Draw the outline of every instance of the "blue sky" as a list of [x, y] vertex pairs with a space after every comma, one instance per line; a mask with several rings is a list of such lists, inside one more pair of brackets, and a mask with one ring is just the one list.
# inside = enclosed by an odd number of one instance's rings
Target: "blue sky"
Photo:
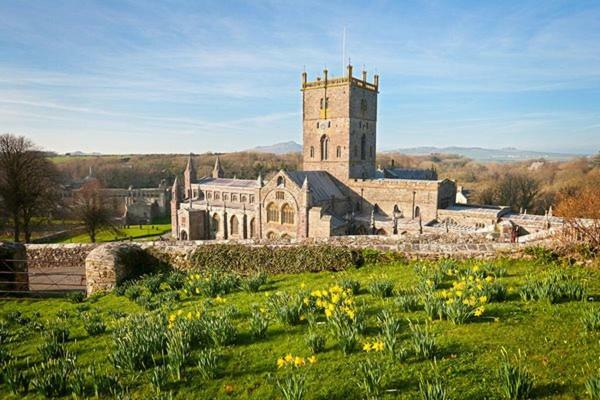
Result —
[[301, 99], [298, 85], [303, 67], [313, 79], [326, 65], [334, 76], [342, 73], [342, 31], [347, 29], [347, 52], [358, 72], [364, 64], [369, 72], [381, 74], [378, 133], [378, 150], [418, 146], [446, 146], [517, 147], [523, 149], [594, 153], [600, 149], [600, 1], [360, 1], [294, 2], [276, 1], [171, 1], [119, 0], [27, 1], [7, 0], [0, 2], [0, 131], [26, 135], [44, 148], [61, 152], [77, 150], [124, 153], [231, 151], [289, 140], [301, 141]]

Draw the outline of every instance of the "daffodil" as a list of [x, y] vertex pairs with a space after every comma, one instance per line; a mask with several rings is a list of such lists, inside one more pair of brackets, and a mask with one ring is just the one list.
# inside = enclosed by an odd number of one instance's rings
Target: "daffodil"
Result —
[[381, 341], [377, 341], [372, 344], [372, 346], [373, 350], [378, 351], [383, 351], [384, 347], [384, 343]]
[[317, 357], [314, 355], [311, 356], [307, 358], [307, 359], [310, 364], [315, 364], [317, 361]]
[[289, 362], [293, 361], [294, 357], [290, 354], [287, 354], [284, 359], [287, 362]]
[[363, 351], [370, 352], [372, 349], [372, 347], [370, 343], [369, 342], [365, 342], [363, 345]]
[[296, 356], [294, 360], [294, 365], [297, 367], [303, 366], [305, 363], [305, 362], [304, 358], [303, 358]]
[[286, 361], [282, 358], [279, 358], [277, 361], [277, 367], [280, 368], [284, 367], [286, 365]]

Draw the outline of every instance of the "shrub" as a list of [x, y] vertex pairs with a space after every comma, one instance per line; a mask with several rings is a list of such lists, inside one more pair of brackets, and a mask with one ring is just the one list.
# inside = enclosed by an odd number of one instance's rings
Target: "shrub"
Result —
[[300, 294], [291, 295], [283, 292], [278, 292], [268, 297], [267, 305], [275, 316], [282, 324], [292, 325], [297, 325], [301, 323], [302, 314], [305, 308], [304, 297]]
[[306, 343], [312, 353], [315, 354], [322, 352], [324, 350], [326, 341], [324, 336], [310, 329], [306, 337]]
[[559, 260], [559, 256], [552, 249], [542, 246], [529, 246], [524, 248], [524, 253], [530, 256], [539, 264], [549, 264], [555, 262]]
[[55, 358], [41, 363], [33, 367], [32, 372], [31, 386], [40, 393], [48, 397], [56, 397], [65, 395], [69, 386], [69, 378], [74, 368], [74, 360], [64, 357], [66, 358]]
[[205, 349], [199, 352], [197, 360], [197, 368], [200, 375], [204, 380], [214, 379], [217, 377], [218, 367], [218, 356], [217, 352], [213, 349]]
[[501, 390], [505, 398], [511, 400], [524, 400], [529, 398], [529, 395], [533, 386], [533, 378], [532, 376], [524, 365], [523, 360], [524, 356], [519, 349], [518, 355], [515, 355], [512, 361], [507, 352], [503, 347], [501, 350], [502, 359], [500, 363], [499, 374], [500, 376]]
[[424, 358], [431, 358], [434, 354], [436, 350], [435, 338], [431, 331], [428, 323], [426, 323], [422, 326], [417, 324], [413, 324], [409, 319], [409, 326], [411, 333], [411, 340], [414, 352], [416, 356], [420, 356]]
[[79, 291], [73, 291], [68, 294], [67, 297], [72, 303], [82, 303], [85, 299], [85, 295], [83, 292]]
[[393, 293], [394, 288], [394, 284], [391, 280], [385, 279], [379, 279], [369, 283], [368, 290], [373, 296], [383, 298], [391, 297]]
[[142, 287], [136, 283], [132, 283], [132, 284], [125, 286], [124, 294], [129, 300], [134, 301], [136, 300], [142, 295], [143, 291]]
[[104, 333], [106, 330], [106, 325], [103, 320], [101, 316], [97, 313], [86, 313], [82, 315], [82, 319], [84, 328], [89, 335], [93, 336]]
[[369, 358], [366, 359], [366, 360], [359, 362], [357, 385], [363, 394], [365, 399], [370, 400], [375, 400], [379, 399], [383, 391], [383, 386], [384, 370], [381, 361], [375, 361]]
[[252, 337], [256, 339], [265, 337], [269, 324], [269, 317], [265, 309], [255, 306], [251, 312], [250, 323], [250, 332]]
[[240, 280], [240, 286], [244, 291], [249, 292], [258, 292], [262, 286], [266, 284], [268, 280], [268, 275], [262, 271], [251, 276], [244, 278]]
[[600, 331], [600, 308], [591, 306], [585, 309], [584, 309], [581, 317], [581, 321], [583, 325], [585, 330], [589, 332], [592, 331]]
[[179, 290], [183, 288], [185, 284], [186, 275], [182, 272], [178, 271], [173, 271], [169, 273], [165, 276], [164, 282], [173, 290]]

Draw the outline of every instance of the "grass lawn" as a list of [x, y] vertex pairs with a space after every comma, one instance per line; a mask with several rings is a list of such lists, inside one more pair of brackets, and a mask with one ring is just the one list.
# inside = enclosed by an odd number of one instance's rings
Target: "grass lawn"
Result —
[[[316, 355], [317, 363], [298, 368], [297, 373], [306, 373], [306, 399], [357, 399], [365, 397], [358, 387], [359, 364], [368, 359], [383, 366], [384, 399], [418, 398], [420, 374], [430, 378], [432, 361], [412, 351], [412, 336], [407, 319], [424, 327], [429, 318], [421, 304], [411, 311], [404, 311], [399, 300], [403, 292], [427, 283], [436, 276], [428, 272], [417, 274], [413, 264], [399, 264], [368, 266], [340, 273], [331, 272], [270, 276], [267, 283], [256, 293], [237, 289], [212, 299], [205, 295], [189, 295], [196, 283], [206, 292], [203, 281], [186, 280], [187, 292], [170, 290], [167, 284], [147, 279], [124, 291], [124, 295], [110, 294], [95, 296], [79, 304], [65, 299], [35, 299], [1, 300], [0, 315], [7, 319], [0, 336], [13, 332], [15, 340], [2, 345], [16, 358], [16, 368], [25, 369], [28, 360], [30, 370], [42, 360], [38, 347], [44, 342], [39, 323], [49, 327], [66, 325], [71, 333], [65, 347], [76, 356], [76, 365], [83, 370], [95, 363], [97, 372], [126, 382], [131, 398], [148, 399], [156, 395], [151, 376], [160, 370], [153, 364], [134, 372], [115, 368], [110, 356], [123, 345], [115, 344], [113, 334], [135, 314], [160, 315], [154, 331], [175, 329], [166, 327], [170, 318], [176, 322], [200, 310], [202, 315], [218, 315], [230, 320], [237, 330], [237, 337], [231, 345], [215, 346], [219, 359], [216, 378], [202, 379], [196, 366], [203, 345], [193, 342], [179, 381], [162, 379], [161, 396], [170, 393], [177, 399], [282, 399], [274, 380], [287, 374], [287, 368], [277, 368], [277, 359], [289, 353], [303, 357], [312, 355], [306, 343], [309, 324], [304, 317], [316, 316], [312, 330], [327, 337], [324, 350]], [[521, 260], [496, 260], [491, 267], [481, 266], [482, 270], [499, 275], [492, 280], [506, 289], [506, 299], [487, 301], [482, 315], [471, 317], [466, 323], [458, 324], [436, 318], [428, 323], [435, 338], [435, 357], [442, 384], [452, 399], [502, 399], [498, 370], [503, 346], [511, 356], [521, 350], [524, 355], [523, 362], [535, 379], [530, 398], [551, 399], [585, 399], [584, 382], [596, 372], [600, 361], [600, 331], [586, 332], [581, 321], [584, 309], [599, 308], [599, 304], [579, 301], [524, 301], [518, 293], [529, 281], [541, 282], [553, 268], [549, 265]], [[293, 326], [279, 322], [267, 303], [279, 290], [308, 299], [311, 304], [318, 298], [314, 291], [329, 288], [343, 279], [360, 281], [361, 290], [352, 297], [355, 311], [364, 313], [366, 324], [355, 351], [345, 356], [338, 346], [338, 337], [330, 333], [330, 322], [320, 309], [312, 313], [303, 310], [303, 321]], [[361, 351], [364, 341], [376, 341], [381, 334], [377, 318], [383, 309], [401, 320], [396, 349], [407, 349], [405, 356], [393, 359], [387, 349], [381, 352]], [[600, 271], [568, 266], [578, 282], [586, 285], [586, 298], [600, 296]], [[267, 310], [258, 311], [270, 315], [271, 321], [264, 338], [256, 339], [250, 335], [250, 320], [254, 305]], [[82, 316], [97, 311], [109, 329], [104, 333], [90, 336], [84, 328]], [[371, 283], [393, 281], [395, 294], [385, 299], [368, 291]], [[433, 292], [438, 297], [450, 291], [457, 274], [449, 269]], [[5, 377], [0, 388], [1, 398], [41, 398], [36, 392], [15, 395], [10, 393]], [[474, 262], [457, 264], [457, 269], [473, 271]], [[154, 356], [158, 366], [167, 358], [159, 351]], [[441, 271], [440, 264], [430, 264], [431, 271]], [[15, 311], [33, 321], [20, 320]], [[168, 354], [167, 346], [163, 345], [163, 353]]]
[[[166, 224], [142, 225], [132, 225], [128, 228], [121, 229], [121, 234], [116, 235], [112, 232], [104, 231], [99, 233], [96, 238], [96, 242], [107, 242], [119, 240], [125, 240], [130, 238], [134, 239], [141, 239], [150, 240], [155, 239], [162, 235], [171, 231], [171, 223]], [[89, 235], [85, 234], [81, 234], [60, 240], [58, 243], [90, 243]]]

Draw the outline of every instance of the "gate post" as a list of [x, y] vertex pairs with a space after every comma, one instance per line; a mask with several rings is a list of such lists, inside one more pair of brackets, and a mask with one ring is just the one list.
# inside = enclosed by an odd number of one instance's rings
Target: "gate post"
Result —
[[0, 242], [0, 269], [3, 273], [0, 276], [0, 281], [7, 283], [0, 283], [0, 290], [5, 291], [28, 291], [29, 289], [28, 268], [26, 258], [26, 249], [24, 245], [19, 243]]

